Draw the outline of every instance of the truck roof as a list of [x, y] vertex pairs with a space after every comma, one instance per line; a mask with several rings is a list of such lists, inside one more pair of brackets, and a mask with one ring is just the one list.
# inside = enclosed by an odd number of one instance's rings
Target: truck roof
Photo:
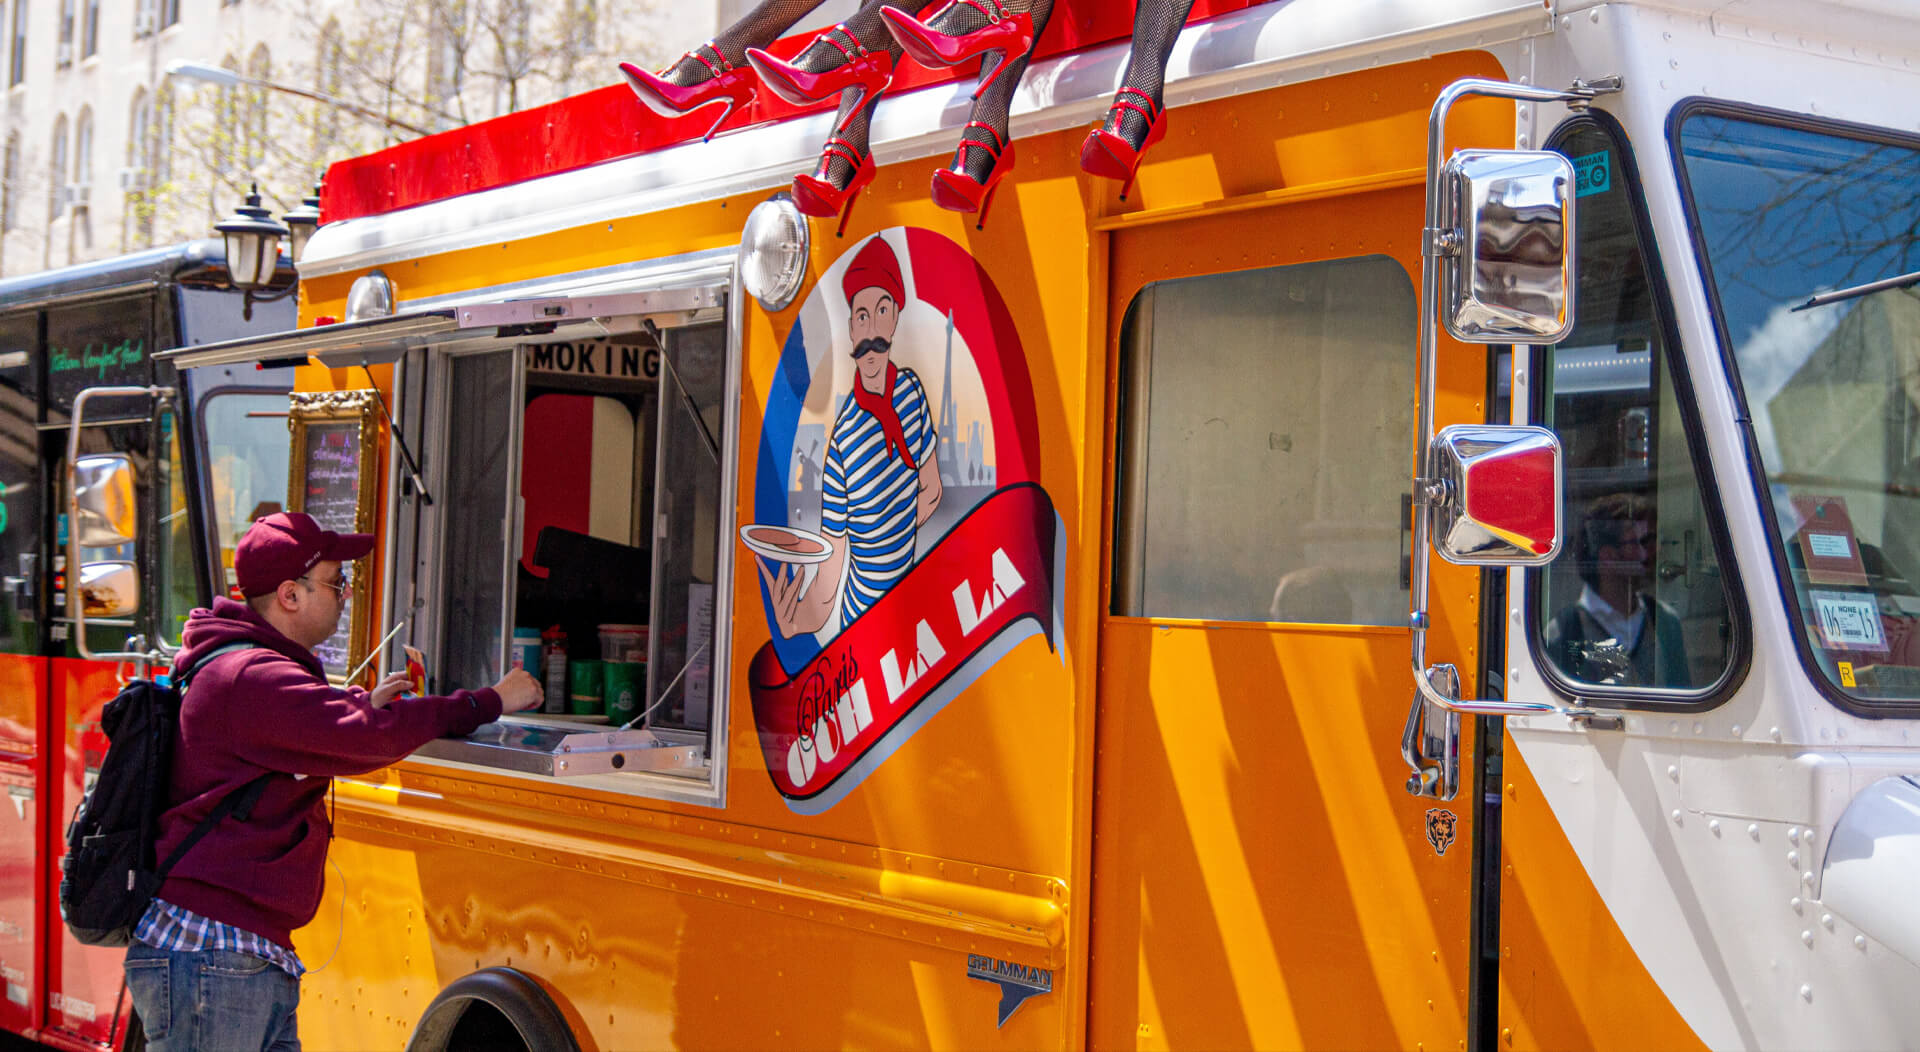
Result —
[[[327, 169], [322, 192], [322, 221], [330, 222], [386, 212], [700, 140], [710, 121], [705, 117], [665, 120], [644, 109], [623, 82], [334, 163]], [[1132, 32], [1133, 6], [1104, 0], [1060, 0], [1040, 41], [1035, 61], [1129, 38]], [[728, 118], [721, 132], [780, 122], [832, 106], [794, 107], [763, 91]], [[892, 91], [902, 92], [974, 77], [976, 63], [935, 71], [904, 61], [896, 72]], [[1258, 6], [1258, 0], [1196, 0], [1189, 21], [1203, 20]], [[768, 50], [785, 58], [797, 53], [817, 34], [811, 31], [778, 40]]]
[[[0, 310], [18, 309], [68, 299], [175, 284], [215, 288], [229, 287], [223, 243], [220, 239], [210, 237], [0, 280]], [[292, 279], [291, 264], [283, 258], [276, 275], [279, 284]]]

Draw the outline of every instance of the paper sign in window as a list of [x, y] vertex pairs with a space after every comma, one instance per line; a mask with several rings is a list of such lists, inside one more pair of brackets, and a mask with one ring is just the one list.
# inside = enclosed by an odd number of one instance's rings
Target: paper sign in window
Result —
[[1823, 646], [1830, 650], [1853, 651], [1886, 651], [1887, 647], [1876, 601], [1872, 595], [1816, 591], [1810, 594]]
[[1847, 538], [1843, 535], [1809, 532], [1807, 540], [1809, 549], [1816, 557], [1844, 559], [1849, 557], [1852, 550]]
[[1792, 505], [1800, 519], [1798, 532], [1794, 539], [1809, 583], [1819, 585], [1865, 586], [1868, 582], [1845, 499], [1837, 496], [1796, 496], [1791, 497]]

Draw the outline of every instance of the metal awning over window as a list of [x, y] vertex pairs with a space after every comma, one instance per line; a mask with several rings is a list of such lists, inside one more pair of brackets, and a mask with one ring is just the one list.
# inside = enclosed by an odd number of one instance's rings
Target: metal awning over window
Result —
[[721, 319], [725, 293], [720, 287], [692, 287], [628, 293], [508, 300], [411, 311], [387, 317], [320, 326], [209, 344], [168, 349], [154, 356], [183, 368], [251, 363], [302, 364], [310, 357], [335, 368], [393, 362], [409, 349], [428, 346], [476, 350], [522, 343], [601, 336], [638, 330], [651, 322], [663, 328]]

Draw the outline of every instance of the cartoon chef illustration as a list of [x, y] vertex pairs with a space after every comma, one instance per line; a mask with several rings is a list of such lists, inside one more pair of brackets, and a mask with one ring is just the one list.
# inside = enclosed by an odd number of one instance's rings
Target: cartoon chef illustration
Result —
[[876, 235], [859, 251], [843, 275], [842, 288], [850, 310], [849, 325], [856, 373], [851, 393], [831, 427], [822, 475], [820, 532], [832, 549], [810, 580], [793, 567], [783, 573], [761, 562], [778, 630], [786, 637], [821, 631], [837, 608], [841, 627], [853, 623], [914, 566], [918, 529], [934, 513], [943, 495], [936, 453], [936, 430], [930, 418], [926, 388], [913, 370], [897, 367], [891, 359], [892, 342], [905, 296], [901, 265], [891, 245]]

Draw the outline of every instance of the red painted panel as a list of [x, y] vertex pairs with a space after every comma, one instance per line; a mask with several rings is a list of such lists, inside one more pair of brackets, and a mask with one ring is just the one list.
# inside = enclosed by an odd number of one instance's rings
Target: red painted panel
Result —
[[[323, 221], [330, 222], [381, 213], [586, 166], [698, 139], [710, 123], [704, 113], [680, 120], [663, 120], [641, 106], [622, 82], [542, 106], [416, 140], [331, 165], [326, 175], [322, 203]], [[1042, 59], [1130, 37], [1134, 5], [1101, 0], [1060, 0], [1039, 45]], [[808, 108], [793, 107], [762, 91], [755, 102], [735, 112], [723, 126], [727, 130], [780, 121], [830, 104]], [[895, 90], [908, 90], [977, 75], [977, 63], [934, 72], [908, 62], [895, 77]], [[1254, 0], [1196, 0], [1191, 20], [1205, 19], [1255, 6]], [[796, 53], [813, 38], [806, 34], [782, 39], [768, 50], [784, 57]]]
[[50, 757], [51, 815], [54, 838], [50, 848], [57, 864], [47, 868], [46, 905], [42, 920], [48, 935], [46, 1014], [42, 1041], [55, 1034], [105, 1045], [120, 1031], [126, 1010], [122, 994], [124, 949], [82, 946], [71, 938], [59, 918], [57, 897], [58, 861], [65, 853], [59, 834], [66, 828], [83, 795], [85, 777], [97, 769], [108, 742], [98, 726], [101, 710], [120, 688], [115, 663], [59, 658], [51, 660], [52, 712], [59, 715], [62, 746]]
[[46, 660], [35, 657], [0, 653], [0, 790], [6, 801], [0, 804], [0, 1029], [22, 1034], [39, 1024], [35, 1013], [43, 998], [42, 926], [45, 886], [40, 874], [45, 860], [46, 750], [42, 736], [41, 711], [46, 691]]

